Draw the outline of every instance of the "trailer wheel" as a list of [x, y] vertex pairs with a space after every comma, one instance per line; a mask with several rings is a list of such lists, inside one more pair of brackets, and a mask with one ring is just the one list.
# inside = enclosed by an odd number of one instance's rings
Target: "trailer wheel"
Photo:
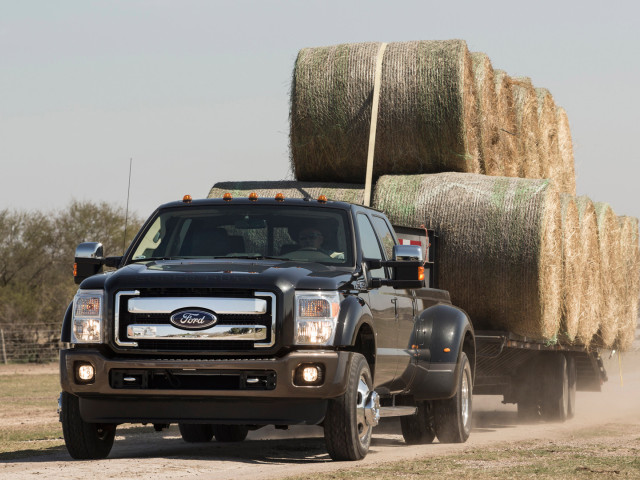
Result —
[[574, 357], [569, 355], [566, 357], [567, 363], [568, 391], [568, 401], [567, 418], [570, 419], [574, 417], [576, 408], [575, 404], [576, 400], [576, 391], [577, 375], [575, 359]]
[[213, 426], [213, 434], [217, 442], [239, 442], [244, 441], [248, 434], [248, 427], [244, 425], [227, 425], [217, 424]]
[[324, 422], [324, 434], [326, 446], [330, 457], [334, 460], [358, 460], [365, 457], [370, 445], [373, 427], [378, 424], [379, 414], [379, 403], [377, 395], [373, 390], [372, 378], [369, 367], [364, 356], [358, 353], [353, 353], [348, 373], [347, 390], [342, 396], [330, 400]]
[[416, 413], [411, 416], [404, 416], [400, 418], [402, 433], [406, 443], [410, 445], [417, 444], [428, 444], [432, 443], [436, 435], [434, 423], [433, 406], [431, 402], [423, 401], [418, 403]]
[[63, 391], [61, 404], [62, 406], [61, 419], [64, 439], [68, 451], [72, 458], [82, 460], [106, 458], [109, 454], [114, 442], [116, 428], [116, 424], [102, 424], [88, 423], [81, 419], [78, 397]]
[[438, 401], [434, 403], [434, 423], [436, 435], [441, 443], [463, 443], [468, 439], [471, 429], [472, 407], [472, 377], [471, 370], [466, 353], [462, 352], [460, 362], [460, 372], [456, 394], [450, 399]]
[[569, 387], [567, 361], [565, 356], [560, 353], [554, 353], [547, 356], [543, 364], [542, 375], [542, 389], [541, 414], [543, 419], [549, 421], [557, 421], [562, 422], [566, 420], [568, 415], [569, 401]]
[[213, 437], [214, 432], [213, 429], [213, 425], [209, 424], [193, 424], [179, 423], [179, 430], [184, 441], [190, 443], [198, 443], [209, 442]]

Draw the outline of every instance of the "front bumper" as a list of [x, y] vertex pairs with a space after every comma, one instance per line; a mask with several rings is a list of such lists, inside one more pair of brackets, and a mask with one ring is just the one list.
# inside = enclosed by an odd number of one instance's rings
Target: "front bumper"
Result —
[[[348, 352], [324, 351], [303, 351], [293, 352], [280, 358], [231, 360], [177, 359], [110, 359], [91, 349], [61, 350], [60, 361], [61, 384], [63, 391], [79, 396], [81, 415], [85, 421], [95, 423], [175, 423], [310, 424], [320, 423], [324, 417], [328, 400], [340, 396], [346, 391], [347, 373], [352, 354]], [[323, 383], [315, 386], [299, 386], [294, 383], [294, 371], [302, 364], [322, 365]], [[84, 384], [76, 378], [76, 367], [81, 364], [91, 364], [96, 371], [93, 383]], [[269, 378], [263, 388], [245, 383], [247, 378]], [[136, 378], [131, 384], [123, 385], [121, 378]], [[152, 382], [148, 378], [168, 378], [166, 382]], [[210, 379], [231, 379], [222, 382]]]

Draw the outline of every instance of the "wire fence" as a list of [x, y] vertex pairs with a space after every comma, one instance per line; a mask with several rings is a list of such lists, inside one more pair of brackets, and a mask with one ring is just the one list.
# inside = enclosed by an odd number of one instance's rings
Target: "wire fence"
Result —
[[59, 357], [59, 343], [61, 328], [59, 323], [46, 324], [44, 323], [38, 323], [34, 324], [6, 325], [0, 326], [0, 362], [5, 364], [12, 363], [46, 363], [57, 361]]
[[[59, 323], [48, 324], [44, 323], [37, 324], [15, 325], [6, 325], [0, 326], [0, 362], [5, 364], [12, 363], [46, 363], [58, 361], [59, 357], [59, 343], [61, 327]], [[636, 338], [630, 351], [640, 351], [640, 322], [636, 334]]]

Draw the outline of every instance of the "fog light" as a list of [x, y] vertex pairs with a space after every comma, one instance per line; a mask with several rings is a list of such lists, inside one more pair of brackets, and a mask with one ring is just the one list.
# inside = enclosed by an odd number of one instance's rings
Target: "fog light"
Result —
[[90, 383], [94, 381], [95, 377], [95, 371], [94, 366], [90, 364], [81, 363], [76, 365], [76, 376], [79, 383]]
[[306, 363], [298, 366], [294, 372], [293, 381], [295, 386], [317, 386], [323, 384], [324, 378], [324, 367], [320, 364], [310, 364]]
[[302, 374], [304, 382], [313, 383], [317, 381], [319, 376], [318, 368], [316, 366], [312, 366], [310, 367], [305, 367], [303, 370], [303, 374]]

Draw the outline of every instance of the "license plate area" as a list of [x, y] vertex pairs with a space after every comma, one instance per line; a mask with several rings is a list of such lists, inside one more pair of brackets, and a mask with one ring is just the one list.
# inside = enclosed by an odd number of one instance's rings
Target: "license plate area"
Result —
[[277, 377], [275, 371], [266, 370], [256, 371], [193, 370], [179, 369], [153, 369], [149, 370], [133, 369], [112, 369], [109, 374], [110, 386], [114, 389], [173, 390], [194, 390], [211, 391], [215, 390], [230, 391], [253, 390], [275, 390]]

